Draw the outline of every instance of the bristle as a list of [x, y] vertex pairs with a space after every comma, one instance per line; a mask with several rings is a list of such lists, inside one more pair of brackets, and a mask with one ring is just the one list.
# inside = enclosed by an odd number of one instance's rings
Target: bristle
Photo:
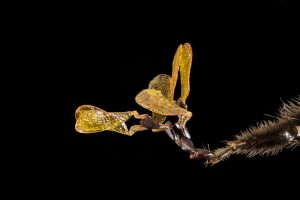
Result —
[[287, 146], [290, 142], [288, 137], [285, 137], [284, 133], [292, 129], [294, 123], [287, 120], [281, 120], [277, 122], [267, 121], [260, 124], [256, 127], [252, 128], [247, 131], [243, 132], [239, 135], [236, 136], [236, 142], [244, 144], [234, 152], [237, 154], [245, 154], [250, 157], [258, 155], [274, 155], [283, 150], [283, 148]]
[[213, 165], [218, 163], [227, 159], [232, 155], [233, 151], [231, 147], [229, 146], [227, 146], [223, 148], [220, 148], [214, 151], [211, 157], [208, 158], [205, 164], [208, 165]]
[[299, 131], [300, 121], [300, 95], [298, 97], [289, 102], [284, 104], [279, 110], [277, 120], [273, 121], [264, 121], [255, 126], [251, 127], [247, 130], [236, 136], [234, 141], [228, 141], [226, 147], [215, 150], [213, 154], [214, 154], [215, 158], [210, 161], [207, 161], [211, 164], [214, 164], [223, 160], [227, 159], [230, 155], [235, 154], [240, 154], [245, 155], [248, 157], [252, 157], [258, 155], [262, 156], [275, 155], [280, 152], [285, 148], [295, 148], [296, 146], [300, 146], [300, 135]]
[[299, 124], [300, 122], [300, 94], [299, 96], [286, 103], [284, 103], [282, 107], [280, 109], [279, 118], [281, 119], [285, 119], [289, 120], [290, 119], [298, 121]]

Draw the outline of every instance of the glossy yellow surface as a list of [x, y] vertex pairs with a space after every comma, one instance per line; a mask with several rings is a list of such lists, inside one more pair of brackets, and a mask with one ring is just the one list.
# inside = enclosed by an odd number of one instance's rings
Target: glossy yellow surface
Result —
[[179, 62], [180, 67], [180, 71], [181, 89], [181, 100], [185, 103], [190, 91], [190, 73], [192, 62], [192, 49], [190, 44], [186, 43], [185, 43], [182, 48], [180, 56], [180, 64]]
[[177, 82], [179, 69], [180, 59], [180, 55], [182, 51], [182, 44], [180, 44], [176, 51], [175, 55], [173, 59], [172, 66], [172, 73], [170, 85], [170, 92], [171, 90], [170, 98], [169, 98], [172, 102], [174, 98], [175, 89]]
[[192, 63], [192, 55], [193, 57], [191, 45], [188, 43], [184, 43], [186, 44], [180, 45], [178, 47], [173, 60], [172, 67], [172, 72], [171, 81], [170, 86], [171, 84], [171, 89], [170, 100], [173, 100], [177, 81], [178, 77], [178, 73], [180, 72], [181, 90], [181, 100], [185, 103], [190, 91], [190, 81], [189, 83], [190, 77], [190, 71]]
[[[135, 98], [136, 102], [141, 106], [153, 112], [151, 117], [161, 125], [165, 120], [167, 116], [179, 116], [179, 125], [184, 126], [187, 121], [191, 118], [192, 113], [176, 104], [174, 100], [174, 95], [179, 72], [180, 72], [181, 90], [181, 100], [184, 104], [189, 94], [190, 89], [190, 85], [189, 81], [190, 77], [190, 72], [192, 60], [192, 49], [189, 43], [185, 43], [177, 48], [172, 64], [172, 76], [165, 74], [158, 74], [149, 84], [148, 89], [142, 90]], [[75, 128], [77, 132], [84, 133], [92, 133], [101, 132], [107, 130], [116, 132], [127, 135], [132, 135], [138, 131], [146, 130], [146, 128], [140, 125], [135, 125], [131, 127], [129, 131], [125, 123], [131, 116], [133, 116], [138, 119], [143, 119], [148, 115], [139, 115], [136, 111], [120, 112], [109, 112], [97, 107], [89, 105], [83, 105], [78, 108], [75, 115], [76, 119]]]
[[[161, 92], [165, 98], [169, 99], [170, 97], [170, 81], [171, 79], [169, 75], [165, 74], [158, 74], [149, 84], [149, 89], [153, 89], [161, 91]], [[163, 123], [165, 121], [166, 117], [165, 115], [162, 115], [155, 112], [152, 113], [152, 118], [159, 123]]]
[[107, 112], [100, 108], [94, 106], [88, 105], [84, 105], [77, 108], [75, 116], [76, 120], [75, 128], [77, 132], [84, 133], [92, 133], [101, 132], [107, 130], [114, 131], [119, 133], [128, 135], [128, 129], [125, 123], [134, 113], [134, 111], [122, 112]]
[[141, 106], [151, 111], [162, 115], [171, 116], [185, 115], [188, 111], [178, 106], [175, 102], [171, 101], [164, 96], [161, 92], [161, 91], [153, 89], [145, 89], [140, 92], [135, 98], [136, 102]]

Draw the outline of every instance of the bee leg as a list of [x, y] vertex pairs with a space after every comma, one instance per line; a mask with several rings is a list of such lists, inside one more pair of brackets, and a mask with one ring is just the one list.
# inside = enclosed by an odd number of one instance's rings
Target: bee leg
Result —
[[195, 151], [195, 149], [194, 145], [186, 128], [179, 128], [179, 126], [176, 122], [175, 125], [174, 125], [168, 121], [165, 125], [165, 131], [167, 134], [171, 139], [173, 141], [183, 150], [190, 153], [194, 151]]
[[140, 115], [136, 113], [134, 113], [136, 118], [140, 118], [140, 125], [133, 125], [130, 129], [128, 135], [132, 135], [136, 132], [140, 131], [151, 130], [154, 132], [157, 132], [164, 131], [164, 127], [162, 128], [159, 124], [159, 123], [155, 121], [152, 117], [146, 114], [142, 115]]
[[211, 152], [207, 149], [196, 148], [195, 151], [191, 152], [190, 157], [190, 159], [196, 160], [205, 159], [211, 160], [214, 156]]
[[196, 150], [192, 141], [193, 140], [188, 139], [190, 138], [182, 137], [181, 135], [180, 139], [181, 145], [182, 150], [183, 150], [191, 154], [192, 153], [196, 151]]
[[178, 134], [176, 134], [173, 128], [175, 126], [169, 121], [166, 122], [166, 123], [161, 126], [164, 127], [164, 131], [165, 131], [172, 141], [174, 141], [177, 145], [177, 142], [176, 142], [178, 139]]
[[150, 130], [155, 129], [160, 129], [160, 126], [158, 122], [156, 121], [151, 117], [147, 115], [146, 117], [140, 120], [140, 125], [145, 127]]
[[203, 159], [207, 159], [209, 160], [213, 158], [215, 156], [207, 149], [195, 148], [195, 147], [191, 139], [191, 137], [186, 127], [180, 128], [179, 124], [177, 123], [174, 125], [168, 121], [166, 124], [167, 129], [166, 127], [165, 131], [168, 135], [180, 148], [186, 152], [190, 153], [190, 159], [197, 160]]

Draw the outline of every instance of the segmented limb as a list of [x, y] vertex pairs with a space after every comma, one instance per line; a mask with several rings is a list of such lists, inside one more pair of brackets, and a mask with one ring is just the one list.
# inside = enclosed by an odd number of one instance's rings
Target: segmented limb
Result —
[[202, 159], [206, 159], [206, 160], [210, 159], [213, 155], [210, 151], [209, 149], [197, 148], [196, 149], [191, 139], [191, 137], [188, 131], [185, 127], [181, 128], [178, 123], [176, 123], [173, 125], [169, 120], [165, 125], [165, 131], [167, 134], [171, 139], [173, 141], [184, 151], [190, 154], [190, 159], [198, 160]]
[[282, 107], [279, 111], [279, 115], [275, 121], [266, 121], [261, 123], [257, 126], [253, 127], [248, 130], [236, 135], [234, 140], [226, 142], [226, 146], [222, 148], [216, 149], [213, 153], [215, 157], [208, 162], [210, 164], [215, 164], [228, 158], [232, 155], [236, 154], [240, 155], [244, 155], [248, 157], [258, 156], [262, 156], [275, 155], [287, 148], [293, 148], [300, 145], [300, 96], [292, 101], [285, 104], [284, 103]]

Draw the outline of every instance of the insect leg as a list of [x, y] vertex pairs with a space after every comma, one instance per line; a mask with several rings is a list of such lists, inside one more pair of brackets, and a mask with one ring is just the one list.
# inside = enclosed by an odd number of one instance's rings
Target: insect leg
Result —
[[191, 139], [191, 137], [186, 127], [182, 128], [181, 129], [178, 123], [177, 124], [176, 122], [174, 126], [171, 122], [168, 121], [165, 125], [166, 125], [166, 127], [165, 131], [167, 134], [171, 139], [173, 141], [183, 150], [186, 152], [190, 153], [190, 159], [200, 160], [201, 159], [209, 159], [214, 155], [207, 149], [195, 148], [195, 147]]

